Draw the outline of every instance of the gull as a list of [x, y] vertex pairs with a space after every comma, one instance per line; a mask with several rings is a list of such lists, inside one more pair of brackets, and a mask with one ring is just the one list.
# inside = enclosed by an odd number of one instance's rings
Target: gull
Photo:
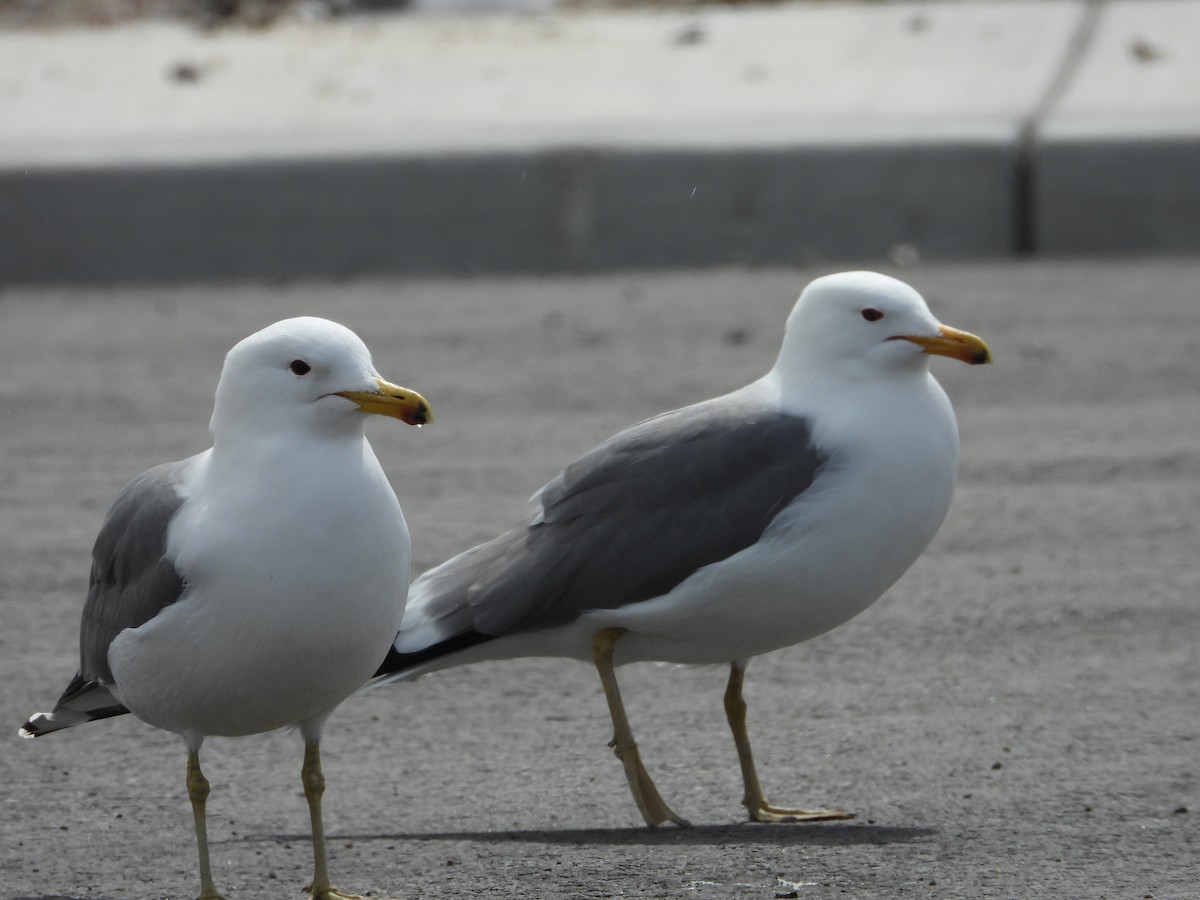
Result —
[[592, 662], [598, 672], [614, 727], [612, 746], [646, 825], [688, 824], [663, 801], [642, 761], [620, 695], [614, 667], [639, 661], [731, 666], [724, 703], [740, 762], [749, 817], [757, 822], [790, 822], [850, 818], [840, 809], [781, 808], [768, 802], [759, 783], [746, 724], [743, 678], [749, 659], [813, 638], [845, 622], [875, 602], [918, 558], [943, 523], [955, 486], [959, 446], [956, 421], [947, 396], [929, 371], [932, 355], [975, 364], [991, 361], [982, 339], [939, 323], [917, 291], [897, 279], [865, 271], [820, 277], [804, 289], [790, 314], [777, 361], [764, 377], [726, 395], [654, 417], [623, 431], [578, 458], [534, 495], [533, 516], [499, 537], [454, 557], [416, 579], [395, 645], [377, 674], [384, 683], [478, 661], [530, 656], [562, 656]]
[[183, 738], [188, 754], [186, 781], [198, 846], [201, 900], [219, 900], [210, 869], [205, 810], [209, 789], [198, 754], [206, 735], [243, 736], [295, 725], [304, 741], [302, 782], [311, 818], [315, 873], [307, 889], [315, 900], [348, 897], [330, 886], [320, 806], [324, 785], [318, 749], [324, 723], [338, 705], [367, 681], [385, 655], [403, 614], [409, 578], [410, 537], [398, 500], [365, 436], [366, 413], [390, 416], [416, 426], [433, 420], [422, 396], [381, 379], [363, 342], [351, 330], [325, 319], [304, 317], [280, 321], [239, 342], [226, 354], [210, 424], [214, 446], [192, 457], [149, 469], [120, 491], [97, 536], [80, 631], [80, 667], [51, 713], [35, 713], [19, 732], [30, 738], [126, 712]]

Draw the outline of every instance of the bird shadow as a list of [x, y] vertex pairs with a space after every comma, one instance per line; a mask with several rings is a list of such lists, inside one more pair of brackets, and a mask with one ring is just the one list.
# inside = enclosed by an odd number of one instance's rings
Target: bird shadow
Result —
[[[795, 825], [765, 825], [744, 823], [660, 829], [630, 828], [543, 829], [491, 831], [341, 833], [328, 835], [329, 840], [344, 841], [521, 843], [576, 846], [726, 846], [732, 845], [828, 847], [916, 843], [934, 835], [938, 829], [927, 827], [878, 825], [867, 823], [830, 823]], [[214, 844], [269, 842], [280, 843], [306, 842], [312, 839], [308, 833], [290, 834], [251, 834], [209, 843]], [[56, 895], [15, 897], [10, 900], [84, 900], [79, 898]]]
[[[886, 845], [921, 841], [935, 834], [937, 829], [927, 827], [878, 825], [867, 823], [832, 823], [797, 825], [765, 825], [745, 823], [659, 829], [639, 828], [533, 829], [528, 830], [416, 832], [340, 833], [329, 838], [344, 841], [449, 842], [518, 843], [581, 846], [719, 846], [723, 845], [816, 846]], [[288, 842], [310, 840], [307, 834], [288, 835], [246, 835], [239, 840]]]

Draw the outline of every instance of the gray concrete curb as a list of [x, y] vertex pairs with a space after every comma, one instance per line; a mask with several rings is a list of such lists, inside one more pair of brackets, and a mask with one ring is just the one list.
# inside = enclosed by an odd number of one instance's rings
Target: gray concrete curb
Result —
[[[928, 146], [824, 147], [726, 152], [585, 150], [501, 155], [303, 159], [169, 167], [111, 167], [0, 174], [8, 239], [0, 243], [0, 271], [9, 282], [69, 282], [399, 274], [598, 270], [625, 267], [691, 267], [721, 263], [778, 264], [841, 256], [875, 257], [925, 252], [942, 257], [997, 255], [1012, 250], [1012, 152], [1001, 145], [936, 145]], [[940, 195], [936, 209], [928, 202], [930, 186]]]
[[1200, 34], [1200, 4], [1189, 0], [809, 6], [483, 18], [406, 18], [210, 35], [162, 26], [135, 26], [108, 32], [0, 35], [0, 223], [0, 281], [5, 283], [158, 281], [428, 273], [537, 272], [800, 262], [823, 258], [963, 258], [1029, 253], [1195, 252], [1200, 245], [1200, 60], [1187, 35]]

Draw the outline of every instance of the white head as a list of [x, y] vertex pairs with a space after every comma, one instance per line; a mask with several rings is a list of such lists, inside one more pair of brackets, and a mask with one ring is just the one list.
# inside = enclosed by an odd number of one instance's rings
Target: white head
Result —
[[427, 403], [419, 394], [384, 381], [376, 370], [367, 347], [352, 331], [334, 322], [312, 316], [282, 320], [240, 341], [228, 352], [218, 384], [210, 429], [218, 444], [226, 437], [234, 441], [238, 435], [297, 430], [312, 435], [363, 434], [364, 412], [391, 416], [417, 426], [433, 420]]
[[980, 338], [939, 323], [919, 293], [902, 281], [876, 273], [862, 271], [835, 274], [815, 279], [802, 292], [788, 318], [782, 347], [773, 372], [785, 384], [831, 376], [847, 380], [866, 380], [908, 373], [924, 374], [928, 371], [929, 354], [948, 356], [972, 364], [991, 362], [990, 351]]

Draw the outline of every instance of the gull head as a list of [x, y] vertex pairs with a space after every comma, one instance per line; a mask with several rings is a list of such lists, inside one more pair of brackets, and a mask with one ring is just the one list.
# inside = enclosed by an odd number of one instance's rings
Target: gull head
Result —
[[419, 393], [385, 381], [374, 367], [368, 348], [354, 332], [334, 322], [312, 316], [282, 320], [240, 341], [227, 354], [216, 393], [210, 429], [217, 439], [228, 433], [296, 430], [307, 433], [362, 434], [365, 413], [389, 416], [417, 426], [434, 421], [428, 403]]
[[787, 320], [785, 336], [775, 371], [786, 381], [806, 380], [834, 373], [853, 380], [892, 376], [905, 372], [926, 373], [931, 355], [945, 356], [971, 364], [991, 363], [991, 352], [980, 337], [940, 323], [930, 311], [923, 297], [913, 288], [899, 280], [873, 272], [845, 272], [817, 278], [804, 289]]

